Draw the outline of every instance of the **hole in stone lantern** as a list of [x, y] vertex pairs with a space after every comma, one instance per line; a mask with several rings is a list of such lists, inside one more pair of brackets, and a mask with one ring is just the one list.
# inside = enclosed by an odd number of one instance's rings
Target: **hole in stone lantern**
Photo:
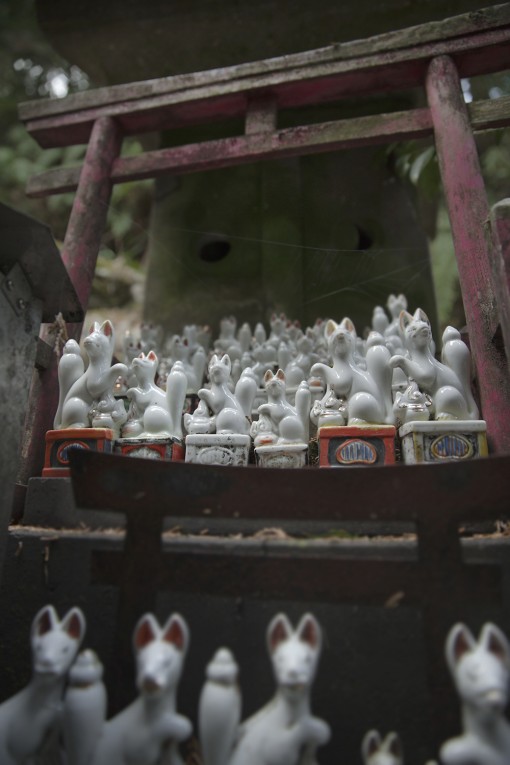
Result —
[[225, 238], [219, 237], [215, 237], [202, 243], [199, 248], [199, 257], [204, 261], [210, 263], [218, 262], [227, 256], [231, 249], [231, 243]]
[[357, 250], [362, 251], [369, 250], [373, 243], [373, 237], [364, 229], [359, 226], [356, 226], [358, 237]]

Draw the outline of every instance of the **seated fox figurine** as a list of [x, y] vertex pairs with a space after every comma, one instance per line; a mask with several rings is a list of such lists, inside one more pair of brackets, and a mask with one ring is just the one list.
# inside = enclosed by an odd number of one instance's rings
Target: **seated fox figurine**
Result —
[[[257, 389], [257, 383], [249, 368], [245, 369], [237, 383], [233, 393], [229, 385], [232, 367], [229, 355], [225, 353], [221, 358], [215, 354], [211, 358], [208, 369], [211, 387], [199, 389], [198, 395], [211, 411], [209, 433], [215, 429], [217, 434], [235, 434], [248, 435], [250, 428], [250, 419], [253, 403]], [[196, 432], [193, 425], [193, 415], [188, 414], [184, 415], [184, 426], [189, 433]], [[201, 428], [201, 432], [206, 432], [203, 426], [204, 416], [203, 406], [199, 412]]]
[[256, 445], [263, 444], [277, 443], [281, 444], [298, 442], [308, 444], [309, 432], [310, 404], [310, 390], [306, 382], [302, 382], [296, 393], [296, 405], [292, 406], [286, 399], [286, 375], [280, 368], [274, 375], [269, 369], [264, 376], [265, 389], [269, 400], [258, 407], [259, 419], [253, 422], [250, 431]]
[[85, 632], [85, 619], [80, 609], [72, 608], [61, 621], [52, 605], [48, 605], [40, 610], [32, 621], [31, 640], [33, 663], [33, 672], [31, 680], [25, 688], [0, 705], [0, 764], [5, 765], [24, 765], [29, 762], [38, 754], [49, 733], [59, 725], [60, 708], [68, 673], [78, 651]]
[[316, 749], [329, 741], [330, 729], [325, 722], [313, 716], [310, 710], [310, 693], [321, 649], [321, 628], [312, 614], [304, 614], [295, 631], [285, 614], [278, 614], [270, 623], [267, 632], [267, 643], [273, 666], [277, 688], [273, 699], [253, 716], [239, 725], [241, 700], [236, 681], [237, 668], [230, 652], [223, 648], [216, 653], [207, 670], [207, 679], [200, 698], [199, 725], [204, 765], [305, 765], [314, 765]]
[[404, 310], [400, 315], [400, 325], [405, 338], [407, 356], [398, 354], [391, 357], [390, 364], [392, 368], [400, 367], [408, 377], [416, 381], [420, 389], [431, 397], [432, 403], [430, 411], [433, 420], [478, 420], [478, 409], [473, 397], [470, 386], [471, 370], [470, 351], [461, 339], [460, 334], [454, 327], [447, 327], [443, 334], [443, 345], [441, 362], [434, 357], [431, 348], [432, 337], [430, 323], [424, 311], [418, 307], [413, 316]]
[[101, 325], [95, 321], [83, 344], [89, 359], [88, 367], [84, 370], [78, 344], [73, 340], [69, 340], [65, 347], [59, 366], [59, 378], [60, 392], [59, 403], [54, 422], [54, 429], [86, 428], [91, 427], [112, 428], [118, 436], [121, 425], [126, 421], [126, 413], [122, 401], [116, 401], [113, 394], [113, 386], [119, 376], [127, 377], [127, 365], [120, 363], [111, 365], [114, 346], [114, 332], [112, 324], [107, 320]]
[[495, 624], [485, 623], [477, 641], [465, 624], [457, 624], [449, 632], [446, 643], [446, 657], [462, 706], [463, 734], [448, 741], [441, 747], [440, 758], [442, 765], [507, 765], [510, 761], [510, 725], [503, 713], [507, 704], [510, 673], [510, 646], [505, 636]]
[[[93, 652], [82, 660], [82, 665], [71, 680], [64, 702], [63, 717], [64, 737], [68, 758], [68, 765], [131, 765], [135, 763], [184, 765], [177, 746], [191, 735], [192, 727], [188, 719], [176, 712], [177, 688], [183, 666], [189, 640], [188, 626], [179, 614], [173, 614], [162, 628], [152, 614], [144, 614], [136, 625], [133, 637], [137, 668], [137, 686], [140, 694], [128, 707], [109, 720], [104, 720], [105, 702], [105, 691]], [[89, 683], [82, 683], [84, 677]], [[98, 711], [102, 711], [103, 719]]]
[[142, 351], [132, 362], [132, 366], [136, 379], [137, 385], [128, 389], [127, 398], [131, 401], [127, 416], [127, 421], [123, 427], [122, 432], [123, 437], [171, 437], [181, 439], [182, 435], [181, 417], [185, 399], [188, 380], [181, 362], [176, 362], [167, 378], [166, 392], [157, 386], [154, 381], [158, 366], [158, 358], [152, 349], [146, 356]]
[[354, 326], [347, 317], [339, 324], [330, 319], [326, 324], [325, 333], [332, 362], [332, 367], [322, 363], [315, 363], [311, 369], [311, 375], [316, 375], [324, 379], [328, 387], [322, 400], [315, 402], [312, 412], [312, 419], [318, 420], [331, 414], [335, 415], [338, 423], [352, 425], [379, 424], [394, 425], [393, 405], [391, 391], [392, 371], [389, 365], [390, 354], [381, 335], [371, 332], [367, 341], [366, 369], [361, 368], [355, 361], [355, 348], [356, 336]]

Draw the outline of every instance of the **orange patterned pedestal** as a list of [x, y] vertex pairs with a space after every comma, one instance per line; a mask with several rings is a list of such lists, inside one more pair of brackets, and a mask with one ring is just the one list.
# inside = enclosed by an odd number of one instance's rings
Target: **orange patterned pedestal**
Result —
[[76, 448], [109, 453], [113, 453], [114, 443], [114, 435], [112, 429], [98, 428], [76, 428], [74, 429], [50, 430], [46, 434], [45, 464], [42, 473], [42, 477], [64, 477], [70, 475], [69, 460], [69, 450]]
[[340, 468], [344, 467], [395, 464], [395, 440], [396, 430], [394, 426], [375, 425], [373, 426], [355, 426], [321, 427], [318, 432], [319, 444], [319, 468]]

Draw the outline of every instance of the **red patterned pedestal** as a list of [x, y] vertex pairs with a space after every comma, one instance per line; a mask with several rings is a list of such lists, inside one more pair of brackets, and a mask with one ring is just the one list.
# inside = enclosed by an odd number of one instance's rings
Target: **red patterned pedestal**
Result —
[[118, 439], [115, 443], [115, 451], [127, 456], [170, 461], [183, 461], [185, 452], [183, 442], [177, 439], [168, 437], [166, 438], [124, 438]]
[[396, 430], [394, 426], [375, 425], [373, 426], [356, 426], [322, 427], [318, 430], [319, 446], [319, 468], [340, 468], [344, 467], [395, 464], [395, 440]]
[[76, 428], [74, 429], [50, 430], [46, 434], [45, 464], [42, 473], [42, 477], [65, 477], [70, 475], [69, 460], [69, 450], [76, 448], [109, 453], [113, 453], [114, 443], [114, 435], [112, 429], [98, 428]]

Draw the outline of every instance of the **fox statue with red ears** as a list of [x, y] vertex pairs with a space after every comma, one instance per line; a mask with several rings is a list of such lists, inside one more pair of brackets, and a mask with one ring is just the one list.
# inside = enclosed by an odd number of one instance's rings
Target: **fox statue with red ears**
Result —
[[80, 609], [72, 608], [61, 621], [52, 605], [47, 605], [38, 612], [33, 621], [31, 631], [31, 640], [33, 660], [33, 672], [31, 680], [22, 690], [0, 705], [0, 764], [5, 765], [24, 765], [39, 753], [48, 735], [59, 726], [61, 704], [68, 672], [76, 656], [85, 632], [85, 619]]
[[[93, 652], [89, 651], [75, 677], [71, 674], [69, 687], [64, 701], [63, 720], [64, 741], [68, 756], [68, 765], [132, 765], [137, 762], [146, 765], [184, 765], [177, 746], [192, 734], [191, 722], [176, 711], [177, 686], [181, 675], [189, 641], [189, 632], [185, 620], [178, 614], [173, 614], [161, 628], [153, 614], [145, 614], [139, 621], [134, 631], [133, 642], [136, 657], [138, 697], [124, 710], [108, 721], [100, 718], [96, 709], [104, 709], [105, 692], [100, 675], [96, 670], [97, 658]], [[87, 674], [90, 682], [86, 685], [82, 681]]]
[[240, 725], [241, 700], [237, 684], [237, 666], [230, 651], [225, 648], [219, 649], [207, 669], [207, 679], [200, 698], [199, 715], [199, 728], [204, 765], [316, 765], [316, 749], [329, 741], [330, 729], [325, 722], [311, 714], [310, 694], [321, 649], [322, 638], [320, 626], [312, 614], [304, 614], [295, 631], [285, 614], [278, 614], [270, 623], [267, 632], [267, 643], [273, 666], [277, 688], [272, 701]]

